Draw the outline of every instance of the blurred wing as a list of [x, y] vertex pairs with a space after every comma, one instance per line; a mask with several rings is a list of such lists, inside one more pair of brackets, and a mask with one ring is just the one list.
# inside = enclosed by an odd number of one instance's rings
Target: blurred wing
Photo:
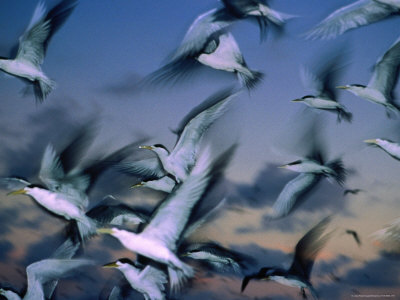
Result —
[[374, 72], [368, 86], [375, 88], [382, 92], [384, 95], [390, 99], [392, 99], [392, 92], [394, 88], [398, 78], [399, 69], [400, 61], [400, 38], [395, 41], [395, 42], [390, 48], [378, 61], [375, 66]]
[[45, 8], [43, 2], [39, 3], [36, 8], [28, 28], [20, 38], [19, 48], [16, 59], [22, 60], [26, 60], [37, 66], [41, 65], [43, 61], [49, 41], [53, 35], [61, 26], [66, 20], [72, 12], [77, 2], [76, 0], [64, 0], [47, 13], [46, 17], [44, 17]]
[[[175, 160], [184, 161], [188, 167], [193, 165], [196, 160], [196, 155], [202, 136], [214, 122], [226, 112], [228, 105], [235, 95], [230, 88], [218, 92], [206, 99], [204, 103], [194, 109], [188, 116], [183, 119], [183, 124], [180, 125], [178, 131], [180, 131], [183, 125], [186, 124], [173, 150], [169, 156]], [[204, 109], [195, 116], [194, 115], [194, 111], [198, 112], [200, 107]], [[192, 117], [189, 122], [188, 117]]]
[[202, 51], [208, 43], [210, 36], [215, 34], [229, 26], [235, 19], [235, 18], [226, 12], [225, 9], [213, 9], [201, 15], [194, 21], [185, 35], [181, 44], [172, 55], [170, 59], [173, 60], [179, 60], [184, 59], [189, 57], [193, 58], [198, 56]]
[[307, 91], [316, 96], [321, 94], [323, 90], [323, 84], [320, 78], [319, 78], [308, 68], [302, 65], [300, 68], [300, 75], [303, 85]]
[[152, 218], [141, 234], [163, 241], [169, 249], [175, 249], [178, 241], [187, 223], [193, 208], [200, 199], [208, 185], [211, 177], [210, 154], [209, 149], [205, 149], [187, 179], [181, 184], [175, 187], [173, 191], [163, 201], [155, 211]]
[[331, 39], [349, 30], [378, 21], [398, 11], [396, 8], [373, 0], [360, 0], [340, 8], [331, 14], [310, 31], [306, 33], [306, 38], [311, 39]]
[[39, 178], [49, 189], [53, 191], [57, 191], [61, 185], [61, 181], [65, 178], [65, 173], [59, 157], [54, 148], [50, 143], [46, 148], [43, 156], [39, 173]]
[[304, 276], [304, 278], [309, 279], [312, 267], [315, 259], [320, 250], [325, 246], [331, 235], [327, 234], [322, 237], [323, 233], [330, 221], [332, 217], [326, 217], [306, 233], [300, 240], [297, 244], [295, 250], [295, 254], [293, 262], [289, 270], [287, 271], [291, 274], [294, 274]]
[[73, 270], [78, 268], [84, 266], [94, 265], [94, 261], [85, 259], [46, 259], [34, 263], [30, 265], [26, 268], [28, 287], [26, 295], [30, 295], [32, 299], [43, 299], [39, 297], [43, 292], [43, 285], [48, 282], [52, 280], [58, 279], [69, 275]]
[[146, 179], [155, 178], [160, 178], [168, 174], [163, 168], [161, 163], [157, 157], [153, 158], [150, 158], [137, 161], [129, 162], [122, 162], [116, 165], [117, 169], [128, 174]]
[[272, 213], [268, 216], [272, 219], [276, 219], [284, 217], [288, 215], [293, 209], [296, 204], [297, 200], [304, 194], [314, 187], [318, 183], [321, 178], [319, 175], [311, 173], [302, 173], [287, 183], [279, 195], [277, 199], [272, 207]]
[[31, 184], [30, 182], [23, 178], [19, 177], [6, 177], [4, 178], [0, 178], [0, 187], [5, 189], [8, 190], [18, 190], [23, 188]]
[[164, 285], [168, 282], [166, 274], [161, 270], [153, 266], [149, 265], [147, 265], [140, 273], [140, 282], [146, 287], [146, 291], [150, 292], [149, 294], [153, 295], [154, 294], [159, 294], [159, 292], [158, 291], [152, 292], [156, 287], [162, 294], [165, 289]]

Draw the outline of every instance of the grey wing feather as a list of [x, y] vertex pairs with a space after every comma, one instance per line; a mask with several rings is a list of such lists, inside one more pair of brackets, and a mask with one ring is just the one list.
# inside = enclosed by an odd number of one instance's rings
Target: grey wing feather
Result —
[[272, 219], [276, 219], [284, 217], [288, 215], [292, 211], [300, 197], [315, 186], [320, 180], [320, 176], [312, 173], [302, 173], [287, 183], [279, 195], [277, 199], [272, 207], [272, 213], [268, 216]]
[[61, 185], [61, 181], [64, 179], [65, 175], [64, 170], [59, 157], [54, 148], [50, 143], [46, 148], [42, 159], [39, 173], [39, 177], [42, 182], [51, 190], [56, 190]]
[[143, 178], [160, 178], [168, 174], [162, 167], [162, 165], [158, 158], [149, 158], [141, 160], [129, 162], [122, 162], [116, 165], [116, 168], [121, 171], [129, 174]]
[[338, 9], [332, 13], [315, 27], [306, 34], [306, 38], [313, 39], [331, 39], [349, 30], [378, 21], [398, 11], [398, 9], [374, 0], [360, 0]]
[[196, 159], [196, 154], [200, 143], [199, 143], [203, 135], [214, 122], [226, 112], [229, 104], [235, 95], [231, 89], [226, 89], [216, 93], [206, 100], [205, 102], [213, 104], [213, 105], [207, 107], [188, 122], [184, 128], [173, 150], [170, 155], [173, 159], [186, 161], [189, 165], [193, 165]]
[[186, 226], [194, 205], [199, 201], [207, 186], [211, 177], [210, 162], [210, 157], [209, 149], [205, 149], [199, 158], [195, 166], [187, 179], [181, 184], [176, 187], [159, 206], [153, 214], [152, 218], [141, 234], [150, 236], [158, 239], [162, 241], [171, 249], [175, 249], [183, 231]]
[[30, 182], [25, 179], [18, 177], [6, 177], [4, 178], [0, 178], [0, 187], [4, 188], [8, 190], [18, 190], [23, 188], [31, 184]]
[[308, 279], [310, 278], [310, 275], [313, 264], [316, 257], [320, 251], [325, 245], [331, 236], [331, 234], [322, 235], [324, 231], [328, 225], [332, 217], [326, 217], [306, 233], [299, 241], [296, 246], [295, 250], [295, 254], [293, 262], [288, 272], [294, 274], [303, 276]]
[[47, 46], [52, 36], [61, 26], [72, 12], [77, 2], [74, 0], [64, 0], [61, 2], [48, 12], [46, 16], [44, 17], [45, 8], [43, 2], [39, 3], [36, 8], [28, 28], [20, 38], [19, 48], [16, 59], [21, 59], [29, 61], [38, 67], [42, 64], [47, 48]]
[[386, 96], [391, 99], [393, 90], [398, 78], [399, 67], [400, 63], [400, 38], [395, 41], [395, 42], [376, 63], [374, 72], [368, 86], [378, 89], [380, 91]]

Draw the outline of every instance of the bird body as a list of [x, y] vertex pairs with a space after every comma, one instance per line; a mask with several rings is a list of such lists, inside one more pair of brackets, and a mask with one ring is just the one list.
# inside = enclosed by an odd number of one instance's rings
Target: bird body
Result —
[[315, 258], [328, 241], [331, 234], [327, 234], [323, 235], [323, 233], [330, 221], [330, 216], [321, 221], [312, 228], [300, 239], [295, 248], [294, 258], [290, 268], [286, 270], [278, 267], [264, 267], [259, 270], [259, 272], [244, 277], [242, 284], [241, 291], [243, 292], [250, 280], [254, 279], [263, 280], [272, 280], [284, 285], [300, 288], [305, 299], [305, 294], [304, 289], [308, 289], [311, 293], [314, 299], [318, 299], [317, 294], [310, 281], [310, 277]]
[[102, 267], [109, 268], [116, 268], [122, 272], [132, 288], [143, 294], [145, 300], [164, 300], [165, 298], [164, 286], [167, 280], [165, 273], [157, 268], [150, 265], [148, 265], [143, 268], [142, 269], [134, 265], [135, 264], [128, 259], [124, 258], [111, 263], [105, 265]]
[[23, 79], [33, 85], [35, 96], [37, 101], [42, 102], [54, 88], [55, 83], [45, 75], [41, 68], [47, 48], [49, 42], [52, 36], [65, 21], [72, 12], [76, 4], [76, 0], [63, 0], [45, 15], [45, 7], [42, 1], [39, 3], [35, 10], [30, 23], [24, 34], [20, 37], [18, 51], [14, 59], [0, 59], [0, 69], [9, 74], [19, 78]]
[[378, 139], [373, 139], [365, 140], [364, 142], [371, 145], [379, 147], [391, 156], [397, 160], [400, 160], [400, 144], [395, 142], [390, 141], [385, 139], [377, 138]]
[[295, 161], [291, 163], [281, 166], [281, 168], [289, 169], [289, 170], [301, 173], [307, 173], [324, 174], [334, 176], [336, 177], [338, 175], [336, 170], [330, 166], [328, 165], [330, 164], [325, 165], [320, 163], [315, 160], [309, 159], [303, 159], [301, 160]]

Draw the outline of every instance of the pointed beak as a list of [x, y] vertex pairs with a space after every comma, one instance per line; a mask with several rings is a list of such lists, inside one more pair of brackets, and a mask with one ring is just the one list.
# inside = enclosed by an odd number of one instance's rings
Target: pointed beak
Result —
[[144, 183], [142, 182], [135, 184], [130, 187], [131, 188], [135, 188], [139, 187], [144, 186]]
[[335, 88], [342, 89], [346, 89], [349, 87], [345, 86], [338, 86]]
[[366, 143], [369, 144], [377, 144], [377, 140], [375, 139], [368, 139], [363, 141]]
[[117, 266], [116, 262], [110, 262], [112, 263], [105, 264], [101, 267], [105, 268], [118, 268], [118, 264]]
[[302, 99], [293, 99], [295, 100], [291, 100], [291, 102], [301, 102], [304, 100]]
[[150, 146], [143, 145], [138, 147], [141, 149], [144, 149], [153, 150], [153, 148], [154, 147]]
[[95, 231], [97, 231], [97, 233], [102, 234], [112, 234], [113, 232], [112, 228], [99, 228]]
[[288, 165], [286, 164], [284, 165], [278, 166], [278, 168], [282, 168], [286, 169]]
[[26, 194], [27, 192], [23, 189], [19, 189], [21, 190], [18, 190], [7, 193], [7, 196], [14, 195], [22, 194]]

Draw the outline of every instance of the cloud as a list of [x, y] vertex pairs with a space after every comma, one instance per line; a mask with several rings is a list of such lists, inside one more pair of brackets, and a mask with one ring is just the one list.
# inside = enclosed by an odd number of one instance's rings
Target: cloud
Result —
[[0, 262], [7, 262], [8, 260], [8, 253], [14, 249], [14, 247], [12, 243], [8, 241], [3, 241], [5, 240], [1, 241], [0, 242]]

